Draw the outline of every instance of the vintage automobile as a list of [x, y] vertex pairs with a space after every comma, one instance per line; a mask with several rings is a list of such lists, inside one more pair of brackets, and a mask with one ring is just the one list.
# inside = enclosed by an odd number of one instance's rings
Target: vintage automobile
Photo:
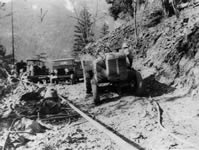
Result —
[[76, 60], [73, 58], [65, 58], [63, 59], [57, 59], [52, 61], [52, 74], [54, 75], [53, 79], [53, 83], [54, 82], [58, 83], [62, 81], [67, 81], [71, 83], [69, 84], [75, 84], [81, 78], [83, 78], [83, 72], [81, 66], [81, 62]]
[[27, 70], [26, 68], [28, 75], [28, 80], [35, 83], [40, 82], [49, 82], [50, 78], [49, 80], [49, 69], [45, 66], [45, 62], [41, 60], [37, 59], [28, 59], [27, 62]]
[[78, 80], [83, 79], [83, 69], [81, 63], [81, 61], [79, 60], [75, 60], [75, 64], [74, 69], [75, 75], [76, 79], [75, 77], [76, 81], [80, 81]]
[[[115, 89], [115, 90], [119, 95], [122, 94], [122, 89], [128, 90], [126, 89], [129, 89], [131, 93], [132, 92], [137, 95], [141, 94], [142, 90], [142, 79], [141, 74], [132, 68], [131, 68], [127, 65], [126, 56], [120, 53], [107, 53], [105, 57], [105, 59], [100, 59], [102, 58], [91, 60], [82, 60], [82, 63], [84, 71], [84, 75], [86, 75], [86, 72], [92, 72], [91, 75], [90, 79], [88, 77], [84, 77], [85, 79], [85, 84], [90, 84], [92, 91], [94, 103], [96, 104], [100, 103], [100, 94], [102, 94], [101, 90], [100, 89], [105, 86], [109, 86], [110, 88], [108, 89]], [[90, 85], [86, 85], [87, 88]], [[86, 80], [90, 80], [90, 81], [86, 81]]]
[[26, 72], [27, 66], [28, 65], [24, 62], [23, 61], [22, 59], [19, 63], [18, 61], [15, 66], [16, 68], [17, 75], [19, 76], [21, 71], [24, 72]]

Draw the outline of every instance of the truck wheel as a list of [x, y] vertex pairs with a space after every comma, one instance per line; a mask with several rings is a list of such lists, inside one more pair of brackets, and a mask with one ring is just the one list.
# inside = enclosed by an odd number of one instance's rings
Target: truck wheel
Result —
[[95, 79], [92, 79], [91, 82], [92, 90], [93, 96], [93, 100], [96, 105], [100, 103], [100, 98], [98, 92], [98, 87], [97, 83]]
[[75, 84], [75, 78], [74, 74], [71, 74], [70, 77], [70, 83], [71, 85]]
[[135, 91], [137, 95], [141, 95], [142, 94], [143, 86], [143, 82], [142, 77], [140, 73], [136, 71], [136, 80], [135, 78], [136, 82], [135, 87], [136, 91]]
[[59, 80], [57, 78], [55, 81], [55, 84], [59, 84]]
[[121, 84], [117, 84], [113, 86], [116, 87], [116, 90], [119, 96], [123, 95], [122, 94], [122, 89], [120, 85]]
[[79, 78], [76, 78], [76, 82], [79, 82], [80, 81]]

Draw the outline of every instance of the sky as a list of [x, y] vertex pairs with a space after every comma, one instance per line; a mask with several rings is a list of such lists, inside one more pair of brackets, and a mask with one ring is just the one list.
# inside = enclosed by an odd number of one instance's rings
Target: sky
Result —
[[[40, 11], [41, 8], [45, 8], [46, 6], [44, 5], [53, 5], [56, 3], [60, 3], [67, 11], [71, 13], [75, 16], [78, 14], [81, 9], [81, 8], [85, 7], [93, 14], [100, 14], [106, 16], [108, 16], [108, 4], [104, 1], [106, 0], [13, 0], [14, 6], [15, 8], [15, 4], [19, 2], [17, 1], [23, 1], [29, 3], [29, 5], [31, 5], [32, 10], [35, 11]], [[0, 0], [0, 2], [3, 2], [8, 3], [8, 6], [11, 1], [12, 0]], [[109, 18], [106, 22], [109, 23], [110, 17]], [[100, 15], [99, 18], [101, 17]]]
[[[85, 6], [92, 10], [93, 11], [94, 9], [95, 11], [97, 7], [100, 7], [100, 3], [101, 5], [103, 2], [103, 6], [105, 4], [105, 0], [64, 0], [64, 6], [68, 11], [75, 12], [75, 9], [78, 9], [80, 7]], [[32, 4], [32, 8], [35, 9], [37, 9], [39, 6], [41, 2], [41, 1], [45, 1], [44, 0], [24, 0], [25, 1], [32, 1], [34, 3], [34, 2], [35, 1], [35, 3], [36, 4]], [[8, 3], [12, 1], [10, 0], [0, 0], [0, 2], [3, 2]], [[49, 0], [49, 2], [52, 1], [60, 2], [57, 0]], [[17, 0], [13, 0], [14, 3], [18, 1]], [[48, 3], [46, 0], [45, 3]], [[99, 8], [97, 9], [99, 10]]]
[[6, 3], [11, 1], [9, 0], [0, 0], [1, 2], [5, 2]]
[[[110, 30], [114, 28], [115, 25], [112, 18], [107, 15], [108, 6], [104, 0], [13, 0], [14, 12], [14, 16], [15, 42], [16, 56], [20, 59], [22, 59], [29, 55], [34, 55], [39, 52], [47, 51], [56, 58], [64, 57], [63, 52], [65, 54], [72, 49], [73, 40], [74, 32], [74, 26], [76, 21], [74, 18], [79, 11], [84, 7], [87, 7], [89, 11], [93, 14], [97, 13], [98, 17], [103, 19], [98, 20], [96, 24], [96, 28], [98, 32], [104, 22], [108, 23], [110, 26]], [[3, 17], [10, 13], [10, 4], [11, 0], [0, 0], [2, 2], [6, 2], [6, 10], [0, 10], [0, 44], [6, 45], [7, 52], [11, 52], [12, 47], [11, 44], [11, 21], [10, 16]], [[40, 21], [43, 16], [43, 22]]]

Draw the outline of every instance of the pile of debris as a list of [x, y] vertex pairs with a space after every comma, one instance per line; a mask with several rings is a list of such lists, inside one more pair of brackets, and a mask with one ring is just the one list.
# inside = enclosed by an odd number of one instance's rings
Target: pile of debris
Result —
[[55, 114], [59, 113], [61, 106], [61, 102], [56, 90], [52, 88], [51, 88], [41, 87], [43, 88], [39, 88], [35, 91], [27, 93], [23, 95], [22, 96], [19, 101], [21, 102], [15, 106], [15, 109], [19, 116], [20, 115], [27, 115], [25, 116], [37, 115], [37, 113], [44, 114], [42, 115], [51, 114]]
[[25, 117], [31, 119], [39, 119], [43, 121], [47, 121], [59, 119], [68, 118], [73, 117], [73, 119], [78, 118], [78, 116], [68, 105], [64, 104], [64, 103], [58, 95], [57, 91], [54, 87], [48, 86], [49, 87], [44, 87], [38, 88], [34, 91], [26, 93], [20, 97], [19, 102], [15, 105], [14, 110], [18, 117]]
[[10, 90], [11, 86], [8, 84], [7, 79], [7, 75], [3, 68], [1, 66], [0, 68], [0, 98], [2, 98], [5, 94], [10, 92]]
[[[54, 87], [50, 86], [44, 87], [45, 86], [40, 87], [36, 87], [32, 88], [32, 91], [24, 90], [25, 87], [19, 84], [17, 88], [12, 93], [13, 95], [10, 94], [3, 99], [2, 104], [1, 113], [1, 118], [2, 122], [0, 124], [2, 131], [9, 125], [8, 131], [2, 132], [2, 136], [0, 145], [5, 149], [10, 149], [14, 148], [15, 149], [26, 144], [26, 143], [35, 139], [31, 137], [34, 136], [38, 133], [43, 133], [47, 130], [49, 130], [48, 124], [54, 125], [59, 123], [66, 122], [70, 123], [77, 120], [80, 116], [70, 108], [64, 104], [61, 99], [58, 95], [57, 91]], [[34, 85], [30, 85], [28, 86], [32, 86]]]

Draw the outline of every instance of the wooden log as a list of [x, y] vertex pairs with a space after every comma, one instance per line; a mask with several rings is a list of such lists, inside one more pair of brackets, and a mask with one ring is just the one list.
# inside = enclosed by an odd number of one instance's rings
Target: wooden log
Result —
[[75, 115], [63, 115], [59, 116], [59, 115], [46, 118], [40, 119], [42, 121], [54, 120], [59, 119], [67, 118], [76, 117], [79, 115], [77, 114]]
[[141, 146], [136, 143], [131, 141], [131, 142], [125, 140], [114, 133], [109, 129], [103, 125], [86, 114], [76, 107], [71, 103], [65, 99], [61, 96], [60, 97], [61, 99], [67, 102], [68, 105], [83, 117], [87, 120], [98, 129], [103, 132], [111, 138], [121, 149], [122, 150], [143, 150], [145, 149], [141, 147]]

